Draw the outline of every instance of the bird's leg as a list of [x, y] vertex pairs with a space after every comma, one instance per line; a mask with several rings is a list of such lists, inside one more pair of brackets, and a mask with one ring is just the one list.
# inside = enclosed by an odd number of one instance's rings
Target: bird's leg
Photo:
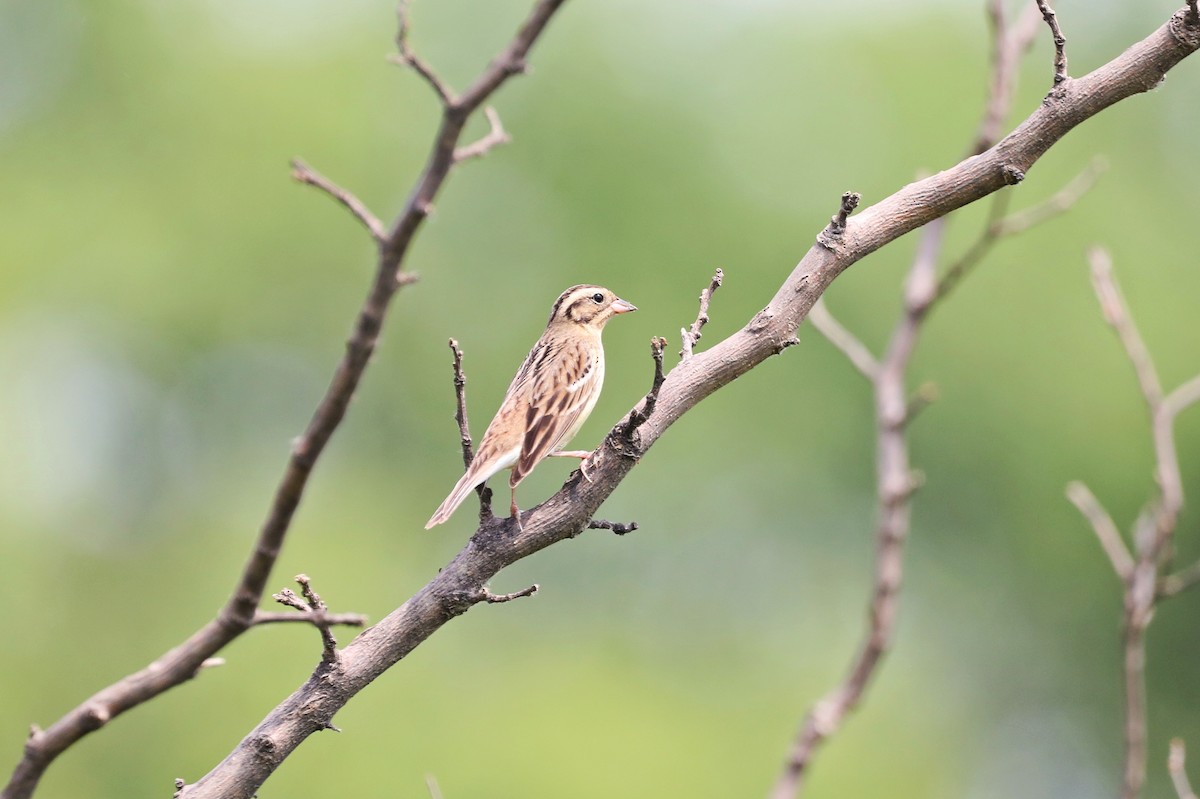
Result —
[[588, 482], [592, 482], [590, 475], [587, 472], [587, 463], [593, 452], [578, 450], [572, 451], [560, 450], [549, 453], [549, 456], [556, 457], [572, 457], [581, 459], [580, 467], [580, 471], [582, 475]]
[[524, 531], [520, 520], [520, 512], [515, 499], [515, 487], [511, 487], [511, 502], [510, 509], [511, 517], [515, 520], [518, 531]]

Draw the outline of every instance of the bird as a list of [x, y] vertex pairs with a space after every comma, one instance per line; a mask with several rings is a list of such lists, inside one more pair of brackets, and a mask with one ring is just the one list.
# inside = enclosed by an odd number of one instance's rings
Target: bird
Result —
[[469, 467], [427, 523], [425, 530], [448, 520], [459, 505], [478, 486], [504, 469], [510, 469], [511, 515], [520, 529], [520, 518], [515, 496], [516, 487], [545, 456], [580, 457], [583, 476], [589, 452], [564, 450], [593, 409], [602, 389], [605, 367], [601, 333], [608, 321], [617, 315], [637, 310], [636, 306], [618, 297], [611, 290], [597, 285], [583, 284], [567, 288], [554, 303], [546, 328], [517, 371], [494, 418], [488, 426]]

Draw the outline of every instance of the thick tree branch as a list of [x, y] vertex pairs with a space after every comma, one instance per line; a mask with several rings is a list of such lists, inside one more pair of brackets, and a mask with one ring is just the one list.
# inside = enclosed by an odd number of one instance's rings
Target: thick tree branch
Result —
[[[413, 275], [399, 270], [422, 222], [455, 163], [454, 151], [471, 114], [510, 77], [522, 71], [526, 55], [564, 0], [539, 0], [512, 40], [461, 98], [455, 98], [433, 73], [414, 68], [437, 89], [443, 105], [442, 121], [423, 172], [405, 206], [380, 243], [376, 274], [329, 386], [302, 435], [297, 438], [257, 538], [229, 600], [215, 619], [145, 668], [98, 692], [50, 726], [31, 735], [0, 799], [25, 799], [32, 795], [47, 767], [69, 746], [118, 715], [195, 676], [205, 662], [252, 625], [267, 582], [316, 461], [341, 422], [375, 348], [391, 300], [398, 288], [413, 281]], [[345, 205], [379, 238], [364, 205], [335, 187], [309, 170], [306, 175]], [[402, 25], [407, 24], [406, 5], [400, 7]], [[405, 42], [400, 52], [412, 55]]]
[[[635, 447], [618, 457], [599, 458], [591, 467], [591, 481], [572, 480], [546, 502], [522, 513], [522, 530], [513, 530], [506, 520], [486, 520], [452, 561], [405, 603], [341, 650], [337, 673], [321, 669], [276, 708], [188, 796], [246, 797], [308, 736], [321, 729], [346, 702], [450, 620], [468, 610], [481, 587], [504, 567], [584, 530], [598, 508], [670, 426], [703, 399], [786, 348], [815, 301], [840, 274], [866, 256], [908, 232], [1020, 180], [1048, 149], [1077, 125], [1123, 99], [1157, 86], [1163, 75], [1200, 46], [1200, 29], [1188, 24], [1188, 11], [1183, 8], [1156, 31], [1089, 75], [1064, 81], [1017, 129], [987, 151], [904, 188], [847, 220], [845, 230], [835, 239], [824, 235], [805, 255], [774, 296], [740, 331], [675, 366], [665, 377], [654, 412], [639, 428]], [[463, 97], [465, 103], [523, 63], [523, 32], [541, 27], [556, 4], [541, 3], [514, 42]], [[422, 189], [413, 197], [413, 213], [420, 216]], [[452, 145], [437, 164], [451, 164]]]

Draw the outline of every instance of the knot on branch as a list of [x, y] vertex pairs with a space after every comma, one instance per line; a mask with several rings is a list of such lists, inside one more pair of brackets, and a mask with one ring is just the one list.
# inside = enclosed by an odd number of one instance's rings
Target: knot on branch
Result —
[[861, 194], [854, 192], [843, 192], [838, 212], [832, 217], [830, 222], [817, 237], [817, 242], [826, 249], [833, 250], [842, 237], [846, 229], [849, 217], [857, 207], [861, 199]]
[[1187, 7], [1179, 10], [1172, 16], [1169, 22], [1169, 30], [1173, 38], [1182, 46], [1190, 50], [1200, 49], [1200, 11], [1195, 0], [1189, 0]]
[[1022, 182], [1025, 178], [1025, 174], [1022, 170], [1015, 166], [1010, 164], [1005, 164], [1002, 168], [1002, 177], [1006, 185], [1016, 185]]

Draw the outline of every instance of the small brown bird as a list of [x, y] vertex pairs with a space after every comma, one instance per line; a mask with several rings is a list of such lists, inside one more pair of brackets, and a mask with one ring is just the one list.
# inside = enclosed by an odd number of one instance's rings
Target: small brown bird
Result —
[[601, 332], [612, 316], [633, 311], [637, 308], [601, 286], [577, 284], [561, 294], [553, 306], [546, 329], [517, 372], [500, 407], [485, 432], [469, 468], [426, 525], [426, 530], [447, 520], [464, 499], [479, 485], [503, 469], [510, 469], [511, 515], [520, 524], [515, 496], [515, 487], [547, 456], [589, 457], [589, 452], [562, 449], [580, 429], [599, 397], [604, 377], [604, 359]]

